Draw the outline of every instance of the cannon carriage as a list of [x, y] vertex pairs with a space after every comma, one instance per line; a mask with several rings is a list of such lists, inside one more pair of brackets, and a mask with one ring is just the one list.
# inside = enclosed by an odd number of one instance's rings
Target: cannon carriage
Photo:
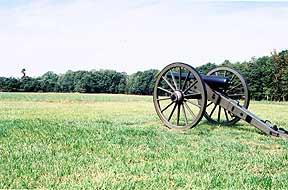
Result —
[[169, 128], [180, 130], [186, 130], [195, 127], [201, 120], [204, 116], [210, 123], [214, 124], [231, 126], [236, 123], [241, 119], [256, 127], [268, 135], [270, 135], [288, 138], [288, 131], [282, 128], [278, 128], [277, 126], [266, 120], [265, 121], [253, 114], [248, 109], [250, 98], [249, 89], [246, 81], [240, 73], [233, 69], [226, 67], [219, 67], [212, 70], [206, 75], [199, 74], [196, 69], [189, 65], [184, 63], [177, 62], [167, 65], [163, 70], [159, 72], [156, 80], [153, 95], [153, 99], [155, 110], [163, 124]]

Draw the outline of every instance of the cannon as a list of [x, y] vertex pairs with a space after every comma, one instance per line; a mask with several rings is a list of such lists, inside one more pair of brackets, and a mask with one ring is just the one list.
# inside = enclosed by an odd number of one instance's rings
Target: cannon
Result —
[[203, 116], [207, 119], [209, 123], [230, 126], [242, 119], [265, 133], [265, 134], [279, 137], [288, 138], [288, 131], [282, 128], [279, 128], [267, 120], [263, 120], [248, 110], [250, 95], [248, 85], [243, 76], [237, 71], [228, 67], [220, 67], [213, 69], [206, 74], [208, 75], [199, 74], [197, 70], [190, 65], [183, 63], [177, 62], [167, 65], [164, 69], [158, 73], [154, 88], [153, 97], [153, 101], [156, 112], [160, 119], [166, 127], [179, 130], [186, 130], [195, 127], [201, 120]]

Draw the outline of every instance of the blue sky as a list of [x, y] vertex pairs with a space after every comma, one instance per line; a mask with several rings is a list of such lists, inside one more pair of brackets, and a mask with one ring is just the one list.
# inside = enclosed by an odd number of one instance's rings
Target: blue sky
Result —
[[288, 48], [288, 2], [252, 2], [248, 1], [242, 2], [222, 2], [218, 1], [208, 2], [199, 2], [184, 0], [179, 1], [165, 0], [124, 0], [120, 1], [102, 0], [13, 0], [1, 0], [0, 5], [0, 49], [1, 53], [0, 60], [0, 76], [21, 76], [20, 70], [25, 67], [29, 76], [38, 76], [47, 71], [53, 71], [57, 73], [62, 73], [68, 70], [112, 69], [119, 71], [125, 71], [129, 73], [152, 68], [161, 69], [170, 62], [181, 61], [196, 66], [211, 62], [220, 63], [227, 59], [234, 61], [249, 61], [252, 56], [259, 56], [268, 55], [275, 49], [279, 51]]

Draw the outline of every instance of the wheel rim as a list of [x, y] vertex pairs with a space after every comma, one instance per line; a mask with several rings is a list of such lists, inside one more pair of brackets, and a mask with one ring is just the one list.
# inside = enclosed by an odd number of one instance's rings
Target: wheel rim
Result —
[[[227, 67], [220, 67], [212, 70], [208, 72], [207, 76], [215, 75], [222, 76], [229, 78], [229, 79], [231, 83], [228, 88], [222, 89], [219, 90], [221, 94], [234, 100], [238, 101], [240, 105], [248, 109], [250, 98], [249, 90], [247, 82], [241, 74], [235, 70]], [[240, 120], [241, 119], [237, 117], [228, 111], [224, 109], [219, 105], [217, 105], [212, 102], [208, 100], [207, 105], [206, 111], [204, 115], [207, 120], [211, 123], [230, 126], [234, 124]]]
[[[206, 89], [202, 79], [199, 74], [194, 68], [189, 65], [182, 63], [172, 63], [164, 68], [158, 75], [155, 84], [153, 98], [155, 109], [158, 115], [161, 120], [167, 127], [175, 129], [185, 130], [194, 127], [202, 118], [204, 114], [206, 106], [207, 100]], [[184, 77], [178, 77], [182, 75]]]

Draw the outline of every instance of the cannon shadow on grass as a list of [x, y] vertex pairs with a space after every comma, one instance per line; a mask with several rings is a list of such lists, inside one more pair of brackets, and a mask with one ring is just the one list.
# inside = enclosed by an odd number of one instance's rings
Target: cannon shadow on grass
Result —
[[[158, 128], [158, 127], [163, 129], [163, 128], [170, 131], [171, 130], [184, 135], [192, 135], [190, 134], [199, 135], [205, 135], [207, 136], [212, 135], [211, 131], [222, 128], [231, 129], [231, 132], [241, 131], [250, 133], [252, 136], [252, 134], [256, 134], [265, 135], [264, 133], [259, 130], [258, 130], [247, 124], [242, 122], [239, 122], [233, 125], [234, 126], [229, 126], [213, 124], [204, 119], [196, 126], [186, 131], [181, 131], [170, 129], [169, 128], [164, 126], [160, 121], [155, 120], [151, 120], [143, 122], [142, 124], [146, 125], [153, 126], [152, 128]], [[132, 126], [135, 125], [134, 123]]]
[[[199, 131], [203, 130], [207, 131], [205, 133], [212, 131], [216, 130], [214, 129], [224, 128], [228, 129], [228, 128], [234, 131], [236, 130], [239, 131], [243, 131], [255, 134], [259, 134], [264, 135], [264, 133], [259, 130], [256, 129], [251, 126], [244, 123], [240, 122], [237, 123], [232, 126], [219, 125], [211, 123], [206, 120], [205, 120], [198, 124], [200, 126], [196, 126], [198, 129], [198, 127], [200, 128]], [[210, 126], [208, 127], [201, 127], [203, 126]], [[249, 127], [244, 127], [247, 126]]]

